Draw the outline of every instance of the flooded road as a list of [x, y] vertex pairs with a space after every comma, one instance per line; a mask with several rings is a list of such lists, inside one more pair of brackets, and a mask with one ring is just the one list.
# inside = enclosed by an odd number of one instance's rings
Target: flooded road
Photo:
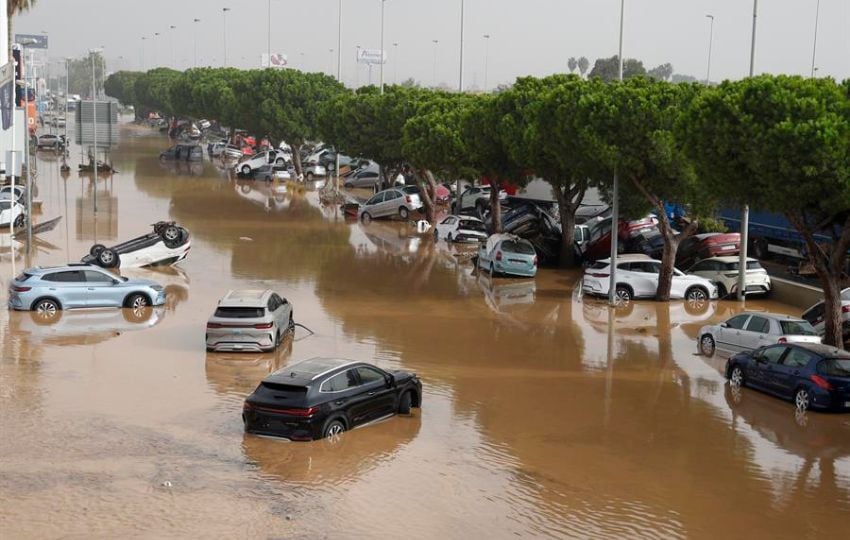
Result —
[[[97, 182], [98, 212], [94, 219], [94, 187], [89, 177], [60, 177], [57, 162], [39, 156], [39, 197], [44, 201], [41, 220], [65, 216], [56, 229], [43, 235], [32, 258], [2, 256], [2, 302], [9, 280], [22, 267], [78, 261], [96, 241], [109, 245], [147, 232], [154, 221], [173, 218], [194, 233], [190, 256], [175, 271], [133, 271], [167, 286], [169, 303], [136, 319], [118, 311], [65, 312], [54, 324], [42, 325], [28, 313], [0, 311], [0, 530], [14, 538], [148, 536], [495, 538], [515, 537], [674, 538], [845, 536], [850, 508], [850, 416], [828, 414], [796, 415], [792, 405], [745, 389], [733, 393], [721, 375], [723, 360], [695, 355], [695, 337], [703, 323], [724, 319], [741, 308], [733, 302], [715, 302], [695, 312], [682, 304], [638, 303], [616, 313], [613, 333], [605, 304], [575, 294], [579, 273], [542, 270], [535, 281], [494, 280], [473, 274], [467, 250], [449, 247], [398, 223], [358, 224], [319, 204], [317, 193], [230, 180], [210, 164], [178, 168], [161, 165], [157, 157], [168, 141], [144, 129], [126, 126], [112, 160], [120, 173]], [[340, 356], [417, 372], [424, 384], [423, 408], [411, 417], [400, 417], [344, 435], [341, 442], [288, 443], [244, 435], [240, 416], [243, 398], [272, 370], [314, 356]], [[316, 334], [300, 330], [274, 354], [214, 354], [204, 352], [204, 324], [219, 298], [230, 288], [272, 287], [293, 303], [296, 320]], [[747, 308], [794, 313], [793, 308], [759, 300]]]

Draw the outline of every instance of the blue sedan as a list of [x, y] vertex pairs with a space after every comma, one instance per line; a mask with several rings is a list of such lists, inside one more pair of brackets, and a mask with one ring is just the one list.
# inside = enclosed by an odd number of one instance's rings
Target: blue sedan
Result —
[[785, 399], [792, 399], [799, 410], [814, 408], [838, 410], [850, 410], [850, 353], [826, 345], [781, 343], [737, 354], [728, 360], [726, 366], [726, 376], [732, 385], [752, 387]]
[[49, 267], [37, 267], [26, 270], [12, 281], [9, 288], [9, 306], [16, 310], [32, 310], [47, 316], [55, 314], [58, 310], [76, 308], [127, 307], [135, 309], [165, 304], [166, 295], [163, 287], [154, 281], [142, 279], [133, 279], [117, 276], [97, 266], [86, 264], [72, 264], [67, 266]]
[[531, 243], [514, 235], [506, 234], [493, 234], [479, 248], [477, 265], [480, 270], [488, 271], [493, 277], [499, 274], [523, 277], [532, 277], [536, 275], [538, 262], [535, 250]]

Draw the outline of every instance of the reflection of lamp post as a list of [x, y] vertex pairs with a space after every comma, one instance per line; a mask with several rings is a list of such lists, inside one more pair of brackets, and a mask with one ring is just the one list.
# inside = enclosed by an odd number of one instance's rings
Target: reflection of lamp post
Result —
[[224, 67], [227, 67], [227, 22], [226, 15], [230, 8], [224, 7], [223, 9], [222, 7], [224, 33], [223, 37], [224, 49], [224, 59], [223, 63]]
[[91, 59], [92, 73], [92, 81], [93, 107], [92, 111], [93, 115], [93, 166], [94, 204], [95, 226], [96, 228], [97, 204], [97, 186], [98, 174], [97, 151], [97, 115], [96, 111], [97, 101], [97, 94], [95, 74], [95, 56], [98, 51], [94, 49], [89, 51]]

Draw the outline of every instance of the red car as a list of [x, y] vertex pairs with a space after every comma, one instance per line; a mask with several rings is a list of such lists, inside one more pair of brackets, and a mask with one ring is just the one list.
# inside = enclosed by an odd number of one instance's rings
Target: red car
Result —
[[676, 257], [676, 266], [684, 269], [688, 268], [697, 262], [704, 259], [721, 256], [733, 256], [740, 253], [740, 233], [706, 233], [695, 235], [685, 239], [680, 243]]
[[[586, 260], [594, 261], [610, 257], [611, 243], [611, 217], [597, 222], [589, 231], [589, 238], [583, 255]], [[657, 229], [656, 221], [651, 216], [637, 220], [631, 221], [620, 220], [618, 229], [619, 251], [623, 252], [628, 242], [640, 235]]]

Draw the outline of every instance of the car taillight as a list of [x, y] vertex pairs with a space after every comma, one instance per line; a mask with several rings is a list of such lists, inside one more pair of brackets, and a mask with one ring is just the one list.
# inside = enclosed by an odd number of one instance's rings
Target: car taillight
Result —
[[786, 343], [788, 342], [787, 338], [783, 336], [784, 337], [780, 337], [777, 341], [779, 343]]
[[607, 273], [591, 273], [589, 274], [591, 277], [600, 278], [605, 278], [609, 277], [609, 274]]
[[818, 375], [811, 375], [810, 379], [820, 388], [826, 390], [832, 390], [832, 385], [827, 380], [822, 377]]
[[12, 286], [11, 289], [14, 292], [26, 292], [31, 290], [31, 287], [21, 286]]
[[250, 411], [254, 409], [253, 405], [246, 401], [246, 402], [243, 403], [243, 412], [245, 412]]
[[496, 258], [494, 258], [498, 261], [501, 261], [503, 256], [501, 251], [498, 251], [496, 254]]
[[850, 313], [850, 305], [843, 305], [841, 309], [842, 313]]
[[281, 409], [278, 411], [282, 414], [286, 414], [294, 416], [305, 417], [309, 417], [313, 415], [319, 411], [319, 407], [311, 407], [307, 408], [293, 408]]
[[727, 277], [731, 278], [736, 277], [738, 276], [738, 272], [735, 272], [731, 273], [725, 273], [724, 276]]
[[263, 323], [261, 324], [256, 324], [252, 326], [255, 327], [253, 328], [262, 330], [267, 329], [271, 329], [273, 325], [273, 323]]
[[538, 262], [538, 259], [536, 255], [535, 255], [533, 259], [533, 265], [536, 266], [537, 266]]
[[209, 329], [218, 329], [223, 327], [223, 325], [218, 323], [216, 323], [208, 322], [206, 326], [208, 330]]
[[412, 203], [412, 200], [410, 196], [406, 196], [405, 199], [408, 204]]

